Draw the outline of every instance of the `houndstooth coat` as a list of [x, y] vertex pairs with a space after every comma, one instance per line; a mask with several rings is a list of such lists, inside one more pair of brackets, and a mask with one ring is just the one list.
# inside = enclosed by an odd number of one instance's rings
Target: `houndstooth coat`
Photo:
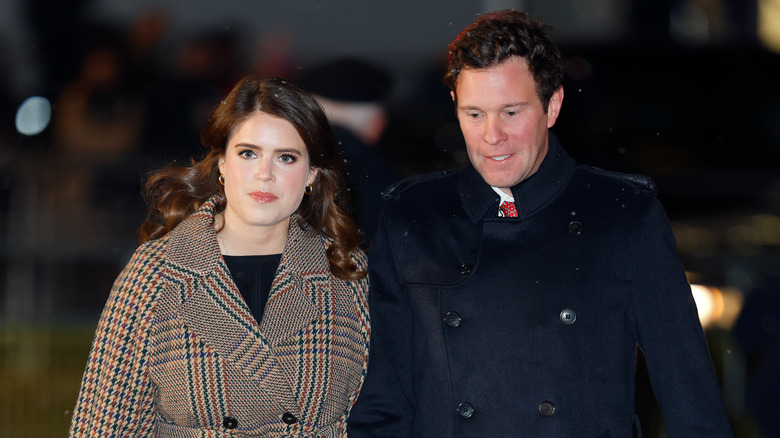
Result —
[[[214, 202], [210, 201], [161, 239], [141, 245], [114, 284], [97, 329], [70, 428], [70, 436], [251, 437], [303, 436], [322, 437], [346, 437], [346, 419], [359, 393], [367, 365], [369, 326], [367, 307], [368, 280], [346, 281], [332, 276], [325, 253], [329, 241], [306, 227], [300, 227], [294, 215], [287, 241], [260, 325], [253, 319], [220, 254], [213, 225]], [[365, 255], [358, 251], [353, 258], [360, 268], [365, 270]]]

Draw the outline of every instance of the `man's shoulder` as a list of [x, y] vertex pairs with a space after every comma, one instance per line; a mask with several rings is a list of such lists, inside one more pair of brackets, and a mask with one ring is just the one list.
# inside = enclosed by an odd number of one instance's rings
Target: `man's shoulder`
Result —
[[657, 189], [655, 184], [651, 178], [647, 176], [639, 174], [624, 173], [620, 172], [607, 170], [592, 166], [580, 165], [578, 168], [585, 177], [594, 181], [598, 181], [606, 185], [613, 186], [619, 189], [630, 189], [634, 194], [652, 197], [657, 196]]
[[447, 193], [457, 195], [456, 189], [457, 185], [457, 175], [461, 169], [452, 169], [450, 170], [438, 171], [414, 176], [398, 181], [390, 186], [382, 192], [382, 197], [387, 201], [392, 201], [415, 202], [419, 199], [434, 197], [439, 197]]

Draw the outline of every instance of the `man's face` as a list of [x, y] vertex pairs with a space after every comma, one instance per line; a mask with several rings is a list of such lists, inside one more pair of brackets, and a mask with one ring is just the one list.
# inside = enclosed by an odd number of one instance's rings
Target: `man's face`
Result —
[[553, 95], [545, 112], [537, 94], [534, 80], [524, 59], [515, 56], [497, 66], [483, 70], [465, 69], [460, 72], [456, 87], [457, 97], [457, 115], [466, 144], [469, 158], [478, 172], [489, 185], [500, 188], [511, 195], [510, 188], [535, 173], [548, 151], [548, 129], [554, 125], [560, 110], [563, 97], [563, 87], [559, 88]]

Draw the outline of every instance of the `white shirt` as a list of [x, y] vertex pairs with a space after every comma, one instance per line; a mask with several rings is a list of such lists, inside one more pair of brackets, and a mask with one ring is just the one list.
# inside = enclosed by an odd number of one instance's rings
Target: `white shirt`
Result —
[[[506, 202], [514, 203], [514, 197], [505, 193], [502, 189], [495, 187], [491, 187], [500, 197], [499, 207], [503, 202], [507, 201]], [[500, 217], [504, 217], [504, 214], [500, 207], [498, 211], [498, 216]]]

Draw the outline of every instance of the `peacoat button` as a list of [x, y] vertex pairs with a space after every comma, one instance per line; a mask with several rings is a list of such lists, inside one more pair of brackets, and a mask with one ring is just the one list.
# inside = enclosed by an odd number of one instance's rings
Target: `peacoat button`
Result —
[[229, 416], [225, 416], [224, 418], [223, 416], [223, 427], [226, 429], [233, 429], [237, 428], [238, 424], [238, 420], [235, 418]]
[[568, 233], [571, 235], [577, 235], [581, 234], [582, 230], [582, 223], [579, 221], [572, 221], [568, 226]]
[[468, 418], [472, 417], [474, 413], [474, 409], [472, 405], [470, 403], [466, 402], [461, 402], [457, 407], [457, 411], [460, 416], [464, 418]]
[[539, 406], [539, 411], [542, 416], [547, 417], [551, 417], [555, 412], [556, 408], [554, 404], [550, 401], [543, 401]]
[[560, 320], [563, 324], [568, 325], [572, 325], [576, 320], [576, 312], [570, 309], [565, 309], [560, 312]]
[[285, 412], [282, 416], [282, 421], [287, 424], [290, 425], [297, 423], [298, 419], [292, 414], [289, 412]]
[[462, 275], [466, 275], [470, 273], [472, 269], [472, 267], [470, 264], [466, 263], [467, 264], [462, 264], [460, 267], [460, 272]]
[[461, 322], [461, 318], [459, 314], [457, 312], [451, 311], [445, 314], [444, 320], [447, 325], [454, 328], [459, 326]]

